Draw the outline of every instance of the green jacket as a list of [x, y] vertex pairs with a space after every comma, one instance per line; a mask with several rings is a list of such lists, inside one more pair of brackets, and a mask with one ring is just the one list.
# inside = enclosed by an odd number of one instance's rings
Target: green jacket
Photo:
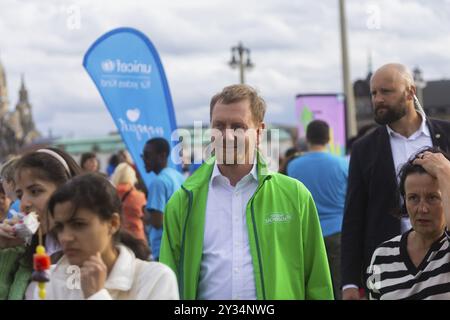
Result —
[[31, 280], [32, 269], [32, 265], [25, 254], [26, 248], [23, 246], [17, 246], [19, 247], [0, 249], [0, 300], [20, 300], [24, 299], [25, 292]]
[[[258, 161], [258, 187], [246, 207], [246, 218], [255, 279], [257, 300], [276, 299], [333, 299], [332, 283], [323, 239], [316, 208], [310, 192], [299, 181], [277, 173], [270, 173], [263, 162]], [[212, 158], [202, 165], [191, 177], [186, 180], [181, 189], [174, 193], [166, 206], [164, 216], [164, 228], [159, 261], [170, 267], [177, 275], [181, 299], [196, 299], [197, 293], [202, 255], [205, 220], [205, 213], [209, 182], [216, 159]]]

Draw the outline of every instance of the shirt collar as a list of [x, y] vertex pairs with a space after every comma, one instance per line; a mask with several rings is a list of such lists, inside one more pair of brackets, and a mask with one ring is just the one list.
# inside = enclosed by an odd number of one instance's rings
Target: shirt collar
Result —
[[[210, 181], [210, 185], [211, 184], [219, 179], [222, 179], [219, 177], [221, 177], [228, 180], [227, 178], [222, 175], [218, 167], [217, 162], [216, 160], [214, 166]], [[257, 165], [256, 156], [254, 159], [253, 166], [250, 172], [250, 173], [243, 177], [243, 178], [241, 181], [247, 177], [251, 176], [255, 181], [258, 181], [257, 169]]]
[[[408, 138], [413, 138], [418, 136], [422, 134], [428, 137], [432, 136], [431, 135], [428, 127], [426, 123], [426, 116], [422, 111], [418, 110], [415, 110], [418, 112], [422, 119], [421, 125], [419, 129]], [[396, 132], [389, 127], [389, 125], [386, 125], [387, 130], [390, 137], [396, 136], [397, 137], [402, 136]]]
[[133, 252], [128, 248], [122, 245], [117, 245], [116, 248], [118, 249], [119, 253], [118, 257], [111, 271], [106, 280], [105, 284], [105, 288], [109, 290], [116, 290], [127, 291], [131, 289], [133, 282], [135, 274], [135, 257]]

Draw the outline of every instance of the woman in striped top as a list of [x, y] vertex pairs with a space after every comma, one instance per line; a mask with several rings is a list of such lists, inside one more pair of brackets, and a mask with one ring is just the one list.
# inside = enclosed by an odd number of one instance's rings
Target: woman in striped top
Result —
[[402, 299], [450, 299], [450, 232], [446, 232], [450, 229], [450, 164], [449, 157], [436, 149], [430, 148], [420, 152], [408, 161], [401, 169], [399, 190], [404, 200], [404, 208], [409, 216], [412, 226], [411, 230], [380, 245], [375, 251], [367, 271], [368, 275], [367, 285], [371, 299], [397, 300]]

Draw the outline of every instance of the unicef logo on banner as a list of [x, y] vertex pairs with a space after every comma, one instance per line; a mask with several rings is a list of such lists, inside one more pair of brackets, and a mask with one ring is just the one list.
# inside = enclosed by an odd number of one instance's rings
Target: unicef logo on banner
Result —
[[101, 86], [107, 88], [132, 89], [136, 90], [143, 89], [147, 89], [151, 88], [151, 84], [150, 75], [152, 71], [152, 64], [142, 63], [137, 60], [133, 60], [133, 62], [126, 61], [118, 58], [114, 59], [109, 58], [100, 62], [101, 71], [103, 72], [101, 75]]
[[115, 65], [113, 61], [109, 59], [107, 60], [106, 60], [101, 63], [101, 67], [103, 71], [109, 73], [114, 71], [115, 69]]
[[101, 62], [101, 68], [104, 72], [109, 73], [116, 71], [118, 73], [133, 74], [131, 73], [146, 75], [150, 74], [152, 70], [152, 66], [149, 64], [141, 63], [135, 59], [133, 62], [128, 62], [117, 59], [114, 60], [108, 59]]

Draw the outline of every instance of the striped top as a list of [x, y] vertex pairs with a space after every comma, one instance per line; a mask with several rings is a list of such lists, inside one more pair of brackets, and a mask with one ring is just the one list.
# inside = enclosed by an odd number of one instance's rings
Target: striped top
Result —
[[447, 231], [434, 243], [431, 246], [420, 265], [416, 267], [411, 260], [407, 251], [407, 242], [408, 236], [412, 229], [407, 232], [383, 243], [376, 249], [372, 257], [371, 263], [367, 270], [367, 286], [369, 290], [370, 299], [375, 300], [435, 300], [450, 299], [450, 249], [449, 247], [450, 235]]

